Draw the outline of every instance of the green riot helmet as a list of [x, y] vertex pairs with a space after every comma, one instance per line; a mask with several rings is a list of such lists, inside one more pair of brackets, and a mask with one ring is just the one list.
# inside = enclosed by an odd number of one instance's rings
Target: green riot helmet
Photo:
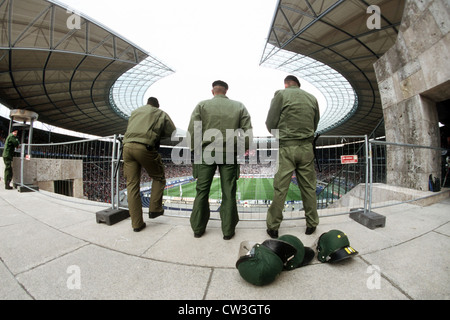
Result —
[[346, 234], [339, 230], [333, 230], [322, 234], [318, 240], [317, 249], [318, 253], [317, 257], [319, 261], [324, 262], [336, 262], [353, 256], [359, 253], [350, 246], [349, 240]]
[[284, 241], [281, 240], [283, 239], [268, 239], [262, 243], [262, 245], [267, 247], [277, 254], [280, 258], [282, 260], [283, 264], [285, 264], [295, 257], [295, 256], [297, 252], [296, 248], [291, 243]]
[[284, 270], [291, 270], [307, 265], [313, 259], [315, 254], [313, 250], [309, 247], [305, 247], [300, 239], [292, 235], [283, 235], [278, 238], [278, 240], [281, 240], [291, 244], [292, 246], [296, 248], [297, 252], [294, 257], [285, 263]]
[[269, 284], [274, 281], [279, 274], [283, 271], [284, 264], [296, 254], [296, 249], [292, 246], [289, 243], [277, 240], [265, 240], [262, 244], [245, 241], [241, 243], [238, 262], [236, 262], [236, 266], [242, 278], [253, 285], [262, 286]]

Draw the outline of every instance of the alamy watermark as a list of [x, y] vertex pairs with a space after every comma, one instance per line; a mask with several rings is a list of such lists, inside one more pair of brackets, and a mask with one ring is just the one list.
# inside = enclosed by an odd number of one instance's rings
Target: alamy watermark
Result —
[[72, 14], [67, 18], [66, 23], [66, 25], [69, 30], [80, 30], [81, 28], [81, 17], [80, 13], [70, 8], [68, 8], [66, 12], [69, 14]]
[[381, 10], [379, 6], [375, 5], [372, 5], [367, 8], [367, 14], [371, 14], [366, 23], [368, 29], [370, 30], [377, 29], [381, 29]]
[[66, 285], [69, 290], [81, 290], [81, 268], [76, 265], [72, 265], [67, 268], [66, 273], [70, 276], [67, 278]]
[[[366, 24], [368, 29], [372, 30], [375, 29], [381, 29], [381, 10], [379, 6], [375, 5], [370, 5], [367, 9], [367, 14], [372, 14], [367, 20]], [[68, 30], [81, 29], [81, 14], [72, 8], [68, 8], [66, 12], [71, 15], [65, 20]]]
[[369, 290], [373, 290], [377, 289], [377, 290], [381, 289], [381, 270], [379, 266], [375, 265], [370, 265], [367, 269], [366, 273], [371, 275], [367, 278], [366, 285]]
[[[367, 14], [372, 14], [367, 20], [366, 24], [368, 29], [372, 30], [375, 29], [381, 29], [381, 10], [379, 6], [375, 5], [370, 5], [367, 9]], [[73, 9], [69, 8], [67, 10], [67, 14], [72, 14], [68, 18], [66, 22], [67, 28], [71, 30], [77, 29], [81, 29], [81, 14]]]

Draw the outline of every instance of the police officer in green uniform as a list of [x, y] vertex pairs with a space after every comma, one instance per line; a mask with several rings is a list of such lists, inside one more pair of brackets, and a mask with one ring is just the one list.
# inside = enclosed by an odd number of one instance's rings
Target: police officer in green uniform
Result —
[[273, 181], [274, 192], [273, 201], [267, 213], [267, 233], [273, 238], [278, 238], [278, 230], [283, 219], [282, 212], [293, 171], [295, 171], [305, 210], [306, 223], [307, 227], [306, 234], [312, 234], [319, 223], [316, 200], [316, 174], [314, 166], [314, 159], [313, 142], [320, 118], [318, 102], [314, 96], [301, 89], [299, 80], [294, 76], [287, 76], [284, 82], [286, 89], [277, 91], [272, 101], [265, 125], [269, 131], [279, 129], [279, 158], [278, 169]]
[[159, 103], [156, 98], [152, 97], [148, 99], [148, 104], [139, 108], [132, 112], [124, 138], [124, 147], [123, 151], [124, 167], [124, 174], [127, 180], [127, 192], [129, 211], [133, 228], [135, 232], [141, 231], [146, 225], [143, 220], [142, 204], [140, 193], [140, 184], [141, 168], [143, 167], [152, 179], [152, 185], [149, 210], [149, 218], [156, 218], [164, 213], [162, 202], [163, 193], [166, 184], [164, 166], [160, 155], [158, 151], [161, 138], [171, 137], [176, 128], [168, 114], [159, 109]]
[[5, 142], [5, 144], [3, 154], [3, 158], [5, 166], [4, 178], [5, 182], [5, 189], [9, 190], [13, 189], [10, 185], [11, 180], [12, 182], [13, 174], [13, 170], [12, 166], [14, 154], [15, 149], [21, 144], [17, 138], [18, 132], [17, 128], [8, 136]]
[[[236, 226], [239, 221], [236, 200], [236, 183], [239, 177], [239, 165], [236, 160], [237, 148], [237, 143], [233, 137], [227, 143], [227, 129], [234, 132], [239, 128], [248, 135], [248, 139], [252, 139], [251, 130], [251, 118], [245, 106], [240, 102], [229, 99], [226, 95], [228, 88], [228, 84], [219, 80], [213, 83], [212, 93], [214, 97], [212, 99], [203, 101], [198, 104], [192, 113], [188, 130], [191, 138], [191, 148], [196, 156], [200, 153], [201, 159], [194, 159], [193, 176], [197, 179], [196, 190], [196, 195], [190, 220], [191, 226], [195, 237], [199, 238], [203, 235], [210, 217], [209, 196], [212, 181], [217, 168], [219, 169], [222, 193], [222, 201], [220, 209], [220, 215], [222, 223], [223, 240], [230, 240], [234, 235]], [[201, 134], [201, 144], [196, 145], [196, 138]], [[209, 154], [204, 150], [213, 149]], [[244, 148], [248, 148], [249, 141]], [[210, 138], [210, 133], [215, 136]], [[216, 146], [211, 148], [212, 143]], [[227, 156], [227, 145], [229, 151]]]

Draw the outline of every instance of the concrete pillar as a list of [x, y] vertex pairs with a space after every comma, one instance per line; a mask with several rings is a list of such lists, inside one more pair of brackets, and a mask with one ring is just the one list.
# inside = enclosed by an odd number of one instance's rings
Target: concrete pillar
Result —
[[[393, 142], [440, 147], [439, 127], [436, 103], [450, 98], [450, 21], [450, 2], [446, 0], [407, 0], [403, 18], [396, 44], [374, 65], [381, 95], [386, 131], [386, 141]], [[400, 147], [388, 147], [387, 172], [387, 184], [422, 190], [428, 190], [428, 178], [430, 174], [440, 178], [441, 153], [438, 151]]]

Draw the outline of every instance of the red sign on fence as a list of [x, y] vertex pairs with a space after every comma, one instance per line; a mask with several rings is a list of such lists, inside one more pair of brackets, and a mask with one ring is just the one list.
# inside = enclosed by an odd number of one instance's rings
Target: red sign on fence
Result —
[[341, 164], [354, 164], [358, 163], [358, 156], [356, 155], [347, 155], [345, 156], [341, 156]]

